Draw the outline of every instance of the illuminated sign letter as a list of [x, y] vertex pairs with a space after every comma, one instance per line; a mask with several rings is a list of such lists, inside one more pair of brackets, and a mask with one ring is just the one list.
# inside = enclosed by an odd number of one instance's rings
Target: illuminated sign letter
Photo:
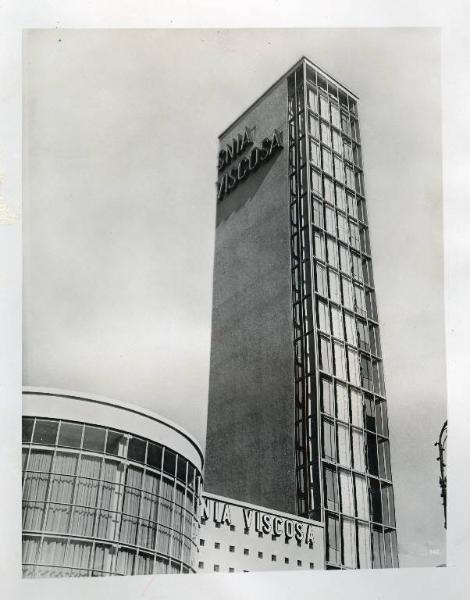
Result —
[[301, 541], [303, 537], [303, 524], [299, 522], [296, 522], [295, 525], [295, 537], [297, 541]]
[[307, 528], [306, 539], [306, 543], [311, 544], [315, 543], [314, 542], [314, 530], [312, 526], [310, 524]]
[[294, 525], [292, 521], [288, 520], [286, 520], [285, 523], [285, 537], [288, 539], [292, 538], [294, 534]]
[[272, 531], [272, 519], [271, 515], [267, 514], [263, 514], [262, 517], [262, 529], [263, 533], [268, 534]]
[[283, 519], [279, 517], [275, 516], [273, 522], [273, 531], [276, 536], [280, 536], [282, 531], [282, 529]]
[[275, 129], [273, 133], [272, 139], [271, 141], [270, 154], [272, 154], [274, 150], [278, 149], [282, 149], [282, 143], [281, 134]]

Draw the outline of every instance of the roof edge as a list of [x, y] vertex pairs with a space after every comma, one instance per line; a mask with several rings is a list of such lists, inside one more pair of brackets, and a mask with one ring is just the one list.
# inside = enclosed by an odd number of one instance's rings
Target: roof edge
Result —
[[184, 437], [194, 446], [200, 457], [204, 466], [204, 456], [199, 442], [188, 432], [183, 428], [169, 419], [142, 407], [129, 403], [112, 399], [99, 395], [55, 388], [36, 386], [23, 386], [22, 391], [23, 394], [34, 394], [48, 396], [55, 396], [92, 402], [107, 405], [140, 415], [162, 424], [172, 429]]
[[308, 64], [329, 80], [348, 94], [358, 100], [360, 99], [355, 93], [342, 84], [326, 71], [324, 70], [304, 55], [299, 60], [284, 73], [256, 99], [235, 119], [219, 134], [218, 138], [219, 140], [239, 121], [276, 87], [279, 83], [293, 72], [304, 62]]

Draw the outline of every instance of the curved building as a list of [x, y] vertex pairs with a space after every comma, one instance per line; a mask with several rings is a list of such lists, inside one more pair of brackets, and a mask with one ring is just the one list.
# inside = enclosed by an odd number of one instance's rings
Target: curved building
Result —
[[195, 572], [199, 524], [197, 511], [199, 503], [203, 457], [200, 447], [194, 439], [177, 425], [145, 409], [100, 397], [40, 388], [23, 388], [23, 577], [92, 576]]

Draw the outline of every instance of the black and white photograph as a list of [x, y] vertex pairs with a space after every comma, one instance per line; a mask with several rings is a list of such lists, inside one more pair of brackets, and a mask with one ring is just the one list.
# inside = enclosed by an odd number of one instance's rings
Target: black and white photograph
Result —
[[[470, 421], [461, 392], [465, 351], [456, 350], [456, 336], [462, 338], [459, 303], [468, 266], [464, 219], [451, 212], [453, 193], [464, 188], [465, 160], [456, 158], [452, 135], [464, 138], [468, 117], [451, 115], [448, 81], [460, 77], [448, 54], [450, 29], [444, 12], [437, 18], [377, 19], [371, 27], [352, 18], [265, 22], [182, 20], [138, 22], [138, 18], [93, 17], [88, 11], [69, 20], [33, 13], [14, 22], [16, 48], [3, 42], [5, 64], [15, 65], [15, 82], [6, 81], [3, 101], [15, 110], [0, 122], [0, 135], [16, 143], [0, 146], [0, 255], [0, 310], [5, 323], [0, 361], [6, 437], [1, 462], [7, 484], [1, 527], [6, 551], [1, 557], [8, 597], [91, 598], [282, 598], [313, 593], [322, 598], [359, 597], [402, 597], [460, 598], [465, 580], [456, 574], [470, 541], [463, 499], [467, 497], [465, 437]], [[10, 193], [16, 175], [20, 196]]]
[[31, 30], [24, 33], [24, 128], [23, 577], [64, 577], [298, 569], [356, 569], [445, 566], [445, 435], [441, 435], [444, 473], [440, 475], [437, 442], [446, 417], [443, 297], [439, 34], [435, 30], [325, 31], [306, 30], [79, 31]]

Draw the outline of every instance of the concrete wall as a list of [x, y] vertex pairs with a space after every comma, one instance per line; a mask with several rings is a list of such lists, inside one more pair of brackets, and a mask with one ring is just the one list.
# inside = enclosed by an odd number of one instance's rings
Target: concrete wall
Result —
[[283, 80], [224, 135], [220, 142], [222, 148], [247, 127], [253, 129], [253, 143], [260, 146], [264, 137], [271, 136], [275, 128], [282, 132], [284, 148], [254, 172], [231, 193], [218, 203], [214, 277], [211, 360], [205, 480], [205, 489], [210, 492], [291, 513], [296, 513], [295, 490], [293, 355], [290, 273], [290, 232], [288, 191], [287, 81]]

